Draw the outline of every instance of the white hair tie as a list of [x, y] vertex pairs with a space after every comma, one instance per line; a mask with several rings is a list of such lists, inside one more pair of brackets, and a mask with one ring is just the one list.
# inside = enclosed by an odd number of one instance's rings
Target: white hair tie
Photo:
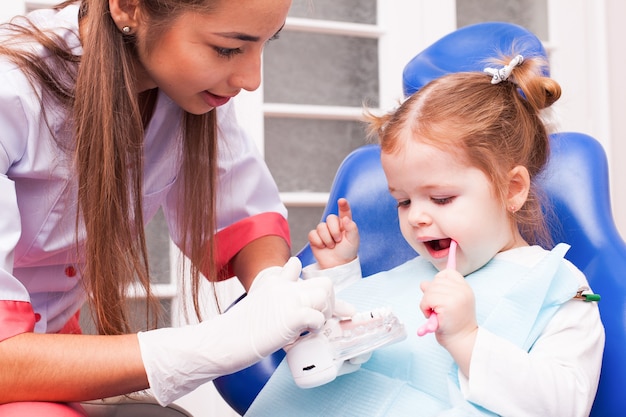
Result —
[[509, 64], [500, 69], [490, 68], [488, 67], [483, 70], [492, 75], [491, 84], [497, 84], [508, 79], [512, 72], [513, 68], [521, 65], [524, 59], [522, 55], [518, 55], [512, 59]]

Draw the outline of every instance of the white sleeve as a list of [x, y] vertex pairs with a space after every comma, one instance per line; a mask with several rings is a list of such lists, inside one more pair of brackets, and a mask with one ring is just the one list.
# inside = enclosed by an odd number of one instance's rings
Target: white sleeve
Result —
[[459, 373], [462, 391], [467, 399], [503, 416], [588, 416], [597, 390], [605, 338], [604, 329], [600, 319], [597, 303], [571, 299], [560, 308], [529, 352], [522, 349], [480, 327], [472, 355], [469, 380]]
[[17, 205], [14, 183], [3, 174], [0, 174], [0, 210], [2, 214], [0, 217], [0, 300], [15, 300], [28, 301], [28, 296], [25, 289], [12, 274], [14, 253], [21, 232], [19, 211]]
[[287, 218], [287, 211], [280, 198], [277, 186], [268, 168], [252, 140], [239, 125], [237, 121], [233, 104], [229, 103], [224, 106], [218, 108], [219, 159], [218, 222], [218, 226], [220, 230], [247, 217], [266, 212], [276, 212]]
[[356, 259], [348, 263], [331, 268], [324, 269], [320, 269], [318, 264], [316, 263], [304, 267], [302, 271], [302, 279], [308, 279], [316, 277], [328, 277], [333, 283], [336, 294], [337, 293], [358, 281], [362, 278], [360, 263], [358, 256]]
[[12, 164], [21, 158], [25, 151], [25, 145], [28, 135], [28, 123], [25, 117], [22, 104], [16, 91], [25, 88], [25, 79], [13, 77], [6, 75], [16, 72], [4, 69], [8, 64], [3, 62], [0, 82], [0, 214], [0, 300], [16, 300], [25, 301], [29, 299], [27, 292], [20, 282], [13, 276], [14, 258], [15, 249], [21, 235], [21, 220], [14, 181], [7, 176]]
[[14, 275], [14, 262], [15, 252], [22, 232], [21, 219], [17, 198], [16, 186], [14, 181], [8, 177], [8, 173], [15, 162], [20, 160], [23, 156], [28, 133], [28, 125], [21, 102], [16, 92], [24, 87], [22, 80], [6, 75], [17, 71], [5, 70], [6, 62], [1, 62], [0, 67], [0, 222], [0, 324], [0, 341], [26, 331], [32, 331], [34, 324], [34, 316], [30, 302], [30, 297], [27, 290]]

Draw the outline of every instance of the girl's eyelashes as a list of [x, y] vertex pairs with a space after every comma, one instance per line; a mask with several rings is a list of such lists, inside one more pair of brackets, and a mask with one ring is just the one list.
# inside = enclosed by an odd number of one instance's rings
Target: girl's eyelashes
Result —
[[[451, 203], [455, 198], [455, 196], [448, 196], [446, 197], [430, 197], [430, 199], [434, 204], [439, 205], [445, 205]], [[397, 200], [397, 207], [399, 208], [403, 207], [407, 207], [411, 204], [411, 200], [409, 199], [404, 199], [402, 200]]]
[[443, 205], [451, 203], [453, 201], [454, 197], [450, 196], [451, 197], [431, 197], [431, 201], [438, 205]]

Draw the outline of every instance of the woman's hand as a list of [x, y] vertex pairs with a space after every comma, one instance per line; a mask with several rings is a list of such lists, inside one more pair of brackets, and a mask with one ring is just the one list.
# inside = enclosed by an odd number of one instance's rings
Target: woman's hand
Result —
[[293, 256], [283, 267], [272, 267], [262, 271], [256, 279], [247, 295], [223, 314], [194, 325], [176, 328], [165, 328], [138, 333], [141, 355], [152, 392], [159, 403], [166, 405], [203, 384], [219, 376], [232, 373], [247, 367], [295, 340], [304, 331], [319, 329], [335, 310], [335, 301], [332, 283], [329, 279], [321, 277], [300, 281], [301, 262]]

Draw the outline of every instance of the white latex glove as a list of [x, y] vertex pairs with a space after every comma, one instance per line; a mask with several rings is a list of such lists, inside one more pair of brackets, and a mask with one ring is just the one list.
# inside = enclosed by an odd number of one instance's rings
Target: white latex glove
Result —
[[333, 316], [337, 317], [341, 319], [346, 318], [350, 318], [356, 314], [357, 312], [356, 308], [351, 304], [343, 300], [339, 299], [335, 299], [334, 309], [333, 312]]
[[334, 311], [334, 293], [331, 281], [322, 277], [304, 281], [299, 279], [301, 264], [298, 258], [293, 257], [282, 267], [274, 267], [261, 271], [253, 283], [247, 296], [221, 315], [198, 324], [177, 328], [166, 328], [138, 333], [142, 358], [153, 395], [161, 405], [166, 405], [203, 384], [219, 376], [235, 372], [251, 365], [297, 338], [303, 331], [319, 329]]

